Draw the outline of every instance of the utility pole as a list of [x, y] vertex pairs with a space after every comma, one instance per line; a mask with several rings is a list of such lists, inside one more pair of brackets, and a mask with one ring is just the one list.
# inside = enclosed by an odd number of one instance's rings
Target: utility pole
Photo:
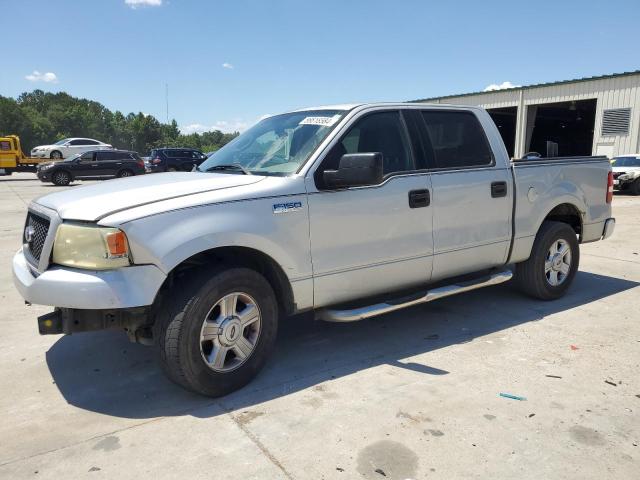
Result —
[[169, 121], [169, 94], [168, 83], [166, 83], [165, 86], [166, 87], [165, 89], [166, 109], [166, 122], [168, 125]]

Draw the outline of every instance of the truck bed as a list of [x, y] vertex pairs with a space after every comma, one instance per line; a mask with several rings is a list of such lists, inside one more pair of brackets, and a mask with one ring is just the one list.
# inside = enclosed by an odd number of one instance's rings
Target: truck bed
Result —
[[584, 243], [601, 239], [603, 233], [604, 223], [609, 216], [610, 208], [606, 201], [608, 174], [612, 166], [606, 156], [588, 156], [586, 157], [557, 157], [521, 160], [512, 160], [511, 165], [513, 173], [515, 194], [514, 199], [513, 229], [515, 233], [510, 261], [517, 262], [527, 258], [536, 235], [542, 221], [549, 213], [555, 211], [559, 217], [567, 213], [567, 208], [578, 209], [582, 224], [576, 227], [580, 233], [580, 241]]

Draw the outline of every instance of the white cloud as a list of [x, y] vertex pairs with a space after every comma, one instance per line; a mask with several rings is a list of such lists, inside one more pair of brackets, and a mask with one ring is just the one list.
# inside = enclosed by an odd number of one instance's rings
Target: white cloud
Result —
[[221, 120], [223, 121], [217, 121], [212, 125], [207, 125], [196, 123], [191, 124], [179, 127], [182, 134], [202, 133], [208, 131], [219, 130], [225, 133], [232, 133], [237, 131], [241, 132], [247, 129], [250, 125], [249, 123], [241, 120], [227, 121]]
[[222, 67], [226, 69], [234, 69], [234, 66], [231, 64], [226, 62], [222, 64]]
[[162, 0], [125, 0], [125, 4], [134, 9], [142, 7], [154, 7], [161, 6], [162, 4]]
[[499, 84], [491, 84], [487, 86], [484, 90], [485, 92], [499, 90], [514, 88], [517, 88], [521, 86], [512, 84], [510, 81], [506, 81]]
[[55, 73], [51, 72], [41, 73], [35, 69], [31, 74], [25, 76], [25, 80], [26, 79], [32, 82], [58, 83], [58, 79]]
[[242, 119], [237, 119], [230, 121], [220, 120], [211, 125], [206, 125], [198, 123], [194, 123], [182, 126], [179, 129], [182, 134], [202, 133], [208, 131], [219, 130], [225, 133], [242, 132], [262, 120], [271, 116], [271, 114], [266, 114], [258, 117], [253, 121], [245, 121]]

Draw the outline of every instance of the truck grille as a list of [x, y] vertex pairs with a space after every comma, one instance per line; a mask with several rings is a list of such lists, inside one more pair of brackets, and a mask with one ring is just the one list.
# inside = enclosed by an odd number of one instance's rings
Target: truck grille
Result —
[[39, 264], [42, 252], [47, 236], [50, 224], [50, 220], [43, 216], [30, 211], [28, 214], [24, 232], [23, 235], [23, 243], [25, 246], [25, 251], [29, 260], [36, 265]]

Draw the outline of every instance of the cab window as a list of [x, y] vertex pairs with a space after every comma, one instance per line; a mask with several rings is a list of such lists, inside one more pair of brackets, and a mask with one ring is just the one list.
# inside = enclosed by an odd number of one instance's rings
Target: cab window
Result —
[[344, 154], [380, 152], [383, 156], [383, 169], [385, 174], [414, 170], [415, 168], [410, 152], [409, 143], [399, 112], [394, 111], [370, 114], [359, 120], [354, 124], [337, 145], [333, 147], [323, 163], [321, 170], [338, 169], [340, 159]]

